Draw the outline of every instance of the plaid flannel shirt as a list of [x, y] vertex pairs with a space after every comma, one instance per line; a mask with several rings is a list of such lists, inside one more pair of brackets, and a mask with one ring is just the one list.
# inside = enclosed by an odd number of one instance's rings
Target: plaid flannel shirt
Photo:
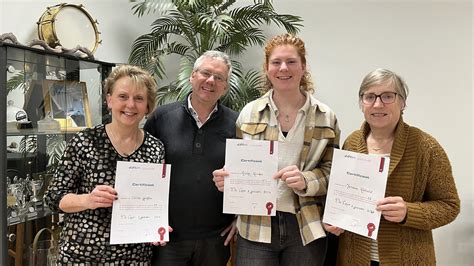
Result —
[[[303, 245], [307, 244], [326, 235], [321, 223], [321, 219], [332, 161], [333, 149], [338, 148], [340, 135], [340, 131], [337, 122], [337, 118], [330, 108], [317, 100], [307, 92], [305, 96], [310, 97], [310, 107], [305, 120], [304, 144], [300, 154], [300, 163], [299, 168], [307, 183], [306, 191], [293, 191], [299, 196], [296, 208], [296, 213]], [[246, 105], [241, 112], [236, 123], [237, 137], [245, 139], [268, 140], [278, 140], [279, 129], [276, 119], [270, 116], [270, 98], [273, 92], [271, 90], [260, 98]], [[271, 243], [271, 216], [259, 216], [239, 215], [237, 225], [240, 236], [251, 241]]]

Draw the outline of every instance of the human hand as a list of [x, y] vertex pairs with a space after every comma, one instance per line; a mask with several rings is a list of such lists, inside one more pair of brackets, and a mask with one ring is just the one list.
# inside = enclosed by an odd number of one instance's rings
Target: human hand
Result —
[[[151, 244], [155, 246], [164, 246], [168, 243], [164, 241], [158, 241], [156, 242], [152, 242]], [[170, 226], [168, 226], [168, 229], [169, 233], [173, 232], [173, 228]]]
[[344, 229], [334, 226], [333, 226], [329, 224], [323, 223], [323, 226], [325, 230], [337, 236], [338, 236], [343, 233], [344, 233]]
[[224, 178], [227, 176], [229, 176], [229, 172], [225, 171], [225, 169], [223, 168], [221, 169], [220, 169], [213, 171], [213, 180], [218, 190], [222, 192], [224, 191]]
[[93, 191], [88, 194], [87, 194], [85, 206], [86, 204], [88, 210], [89, 209], [93, 209], [111, 207], [113, 203], [113, 201], [117, 199], [117, 193], [115, 189], [110, 186], [106, 185], [97, 185], [94, 189]]
[[407, 205], [403, 198], [399, 196], [393, 197], [387, 197], [377, 201], [376, 206], [376, 211], [381, 211], [384, 218], [388, 221], [399, 223], [403, 221], [407, 214]]
[[293, 189], [300, 190], [305, 190], [307, 186], [306, 183], [305, 179], [303, 175], [296, 165], [292, 165], [283, 168], [275, 174], [273, 176], [274, 179], [280, 179], [286, 183], [288, 187]]
[[224, 236], [227, 234], [227, 235], [226, 239], [224, 243], [224, 246], [227, 246], [233, 238], [235, 238], [237, 234], [236, 219], [234, 219], [232, 223], [222, 231], [220, 235], [223, 237]]

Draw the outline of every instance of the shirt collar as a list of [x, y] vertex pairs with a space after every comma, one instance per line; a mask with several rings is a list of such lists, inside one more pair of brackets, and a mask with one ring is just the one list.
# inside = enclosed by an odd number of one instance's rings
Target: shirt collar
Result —
[[191, 114], [195, 120], [198, 126], [199, 127], [200, 127], [210, 118], [212, 114], [218, 111], [218, 104], [216, 103], [213, 109], [209, 115], [204, 123], [201, 122], [197, 113], [193, 107], [191, 101], [192, 93], [190, 93], [187, 98], [187, 105], [189, 110]]
[[[303, 91], [306, 97], [306, 101], [304, 105], [300, 108], [300, 111], [302, 111], [306, 114], [308, 111], [310, 106], [314, 106], [324, 113], [327, 112], [327, 111], [324, 105], [320, 104], [320, 103], [314, 96], [309, 93], [305, 91]], [[272, 89], [266, 93], [262, 96], [261, 101], [258, 102], [257, 107], [256, 107], [259, 112], [263, 111], [267, 106], [272, 109], [277, 110], [276, 106], [273, 101], [272, 97], [274, 90]]]

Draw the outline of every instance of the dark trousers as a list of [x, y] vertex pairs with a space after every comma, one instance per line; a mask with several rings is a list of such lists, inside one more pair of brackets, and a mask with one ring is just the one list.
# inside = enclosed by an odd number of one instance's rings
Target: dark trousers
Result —
[[338, 248], [339, 238], [339, 237], [328, 232], [327, 233], [326, 231], [328, 244], [326, 256], [324, 265], [327, 266], [332, 266], [336, 265]]
[[238, 236], [237, 240], [236, 263], [237, 266], [276, 266], [280, 265], [285, 266], [303, 266], [307, 265], [316, 266], [323, 265], [326, 252], [326, 248], [327, 242], [326, 238], [321, 238], [313, 241], [305, 246], [303, 246], [296, 217], [293, 213], [277, 212], [276, 216], [271, 218], [272, 234], [271, 243], [263, 243], [250, 241]]
[[154, 247], [153, 254], [152, 265], [167, 266], [222, 266], [226, 265], [230, 257], [230, 250], [229, 246], [224, 246], [225, 237], [219, 237], [205, 239], [195, 240], [172, 241], [163, 246]]

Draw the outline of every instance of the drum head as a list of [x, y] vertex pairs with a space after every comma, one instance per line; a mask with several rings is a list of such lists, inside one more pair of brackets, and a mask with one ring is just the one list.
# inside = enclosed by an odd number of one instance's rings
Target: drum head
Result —
[[46, 12], [43, 14], [38, 23], [38, 34], [41, 39], [46, 41], [53, 48], [59, 45], [67, 49], [72, 49], [79, 46], [88, 48], [91, 52], [95, 51], [99, 43], [99, 33], [96, 26], [96, 22], [92, 18], [82, 6], [83, 5], [63, 4], [51, 7], [48, 7]]
[[71, 49], [78, 45], [83, 46], [87, 48], [91, 51], [93, 51], [95, 47], [96, 41], [96, 33], [91, 21], [87, 15], [79, 9], [73, 6], [64, 6], [60, 11], [55, 18], [54, 27], [56, 35], [61, 45], [66, 48]]

